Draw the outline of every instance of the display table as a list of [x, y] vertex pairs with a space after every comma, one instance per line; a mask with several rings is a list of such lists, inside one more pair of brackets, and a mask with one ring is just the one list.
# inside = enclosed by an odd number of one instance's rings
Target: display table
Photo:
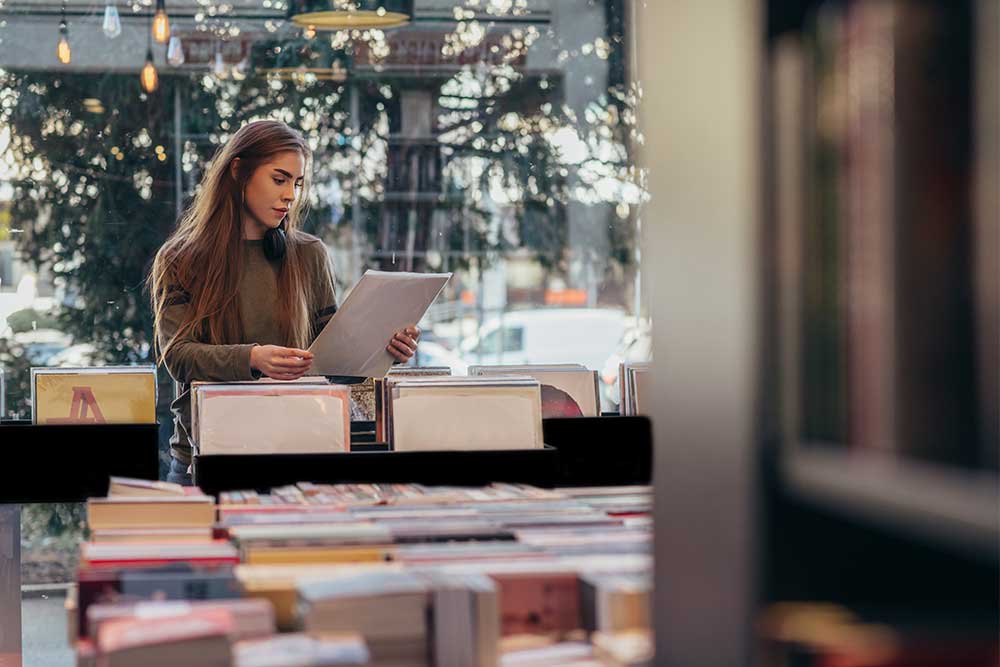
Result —
[[482, 485], [494, 482], [515, 482], [544, 487], [649, 484], [652, 470], [652, 441], [650, 421], [644, 417], [601, 416], [597, 417], [547, 419], [542, 422], [546, 448], [533, 450], [393, 452], [383, 443], [374, 443], [359, 434], [368, 430], [362, 425], [352, 429], [352, 451], [348, 453], [316, 454], [240, 455], [194, 456], [194, 484], [210, 495], [233, 490], [263, 490], [299, 482], [332, 483], [352, 482], [393, 483], [418, 483], [430, 485]]
[[549, 487], [554, 486], [558, 466], [557, 451], [551, 447], [529, 450], [396, 452], [387, 451], [386, 445], [370, 444], [356, 444], [351, 452], [327, 454], [305, 454], [194, 456], [194, 483], [206, 493], [214, 495], [229, 490], [256, 490], [262, 492], [274, 487], [308, 481], [319, 483], [417, 483], [429, 485], [484, 485], [493, 482], [516, 482]]
[[544, 441], [558, 450], [558, 468], [555, 486], [602, 486], [650, 484], [652, 480], [652, 432], [650, 419], [640, 416], [603, 416], [591, 417], [543, 419]]
[[[373, 442], [371, 423], [353, 424], [351, 453], [321, 455], [221, 456], [194, 457], [195, 482], [208, 494], [241, 489], [265, 491], [276, 486], [301, 482], [412, 482], [433, 485], [483, 485], [492, 482], [519, 482], [543, 487], [645, 484], [651, 483], [652, 445], [650, 421], [643, 417], [600, 417], [543, 420], [545, 448], [533, 450], [441, 452], [389, 452], [386, 445]], [[110, 475], [154, 479], [159, 478], [158, 425], [83, 425], [35, 426], [25, 422], [0, 422], [0, 441], [18, 456], [9, 458], [12, 468], [0, 490], [0, 667], [21, 666], [20, 503], [78, 502], [106, 494]]]

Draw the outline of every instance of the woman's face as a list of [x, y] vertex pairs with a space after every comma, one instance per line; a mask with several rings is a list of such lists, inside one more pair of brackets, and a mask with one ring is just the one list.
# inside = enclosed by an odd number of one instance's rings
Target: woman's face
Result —
[[247, 184], [244, 194], [245, 221], [244, 226], [245, 237], [249, 239], [260, 239], [268, 229], [278, 227], [300, 195], [304, 177], [305, 161], [304, 157], [299, 151], [287, 151], [276, 155], [269, 161], [262, 164], [255, 170]]

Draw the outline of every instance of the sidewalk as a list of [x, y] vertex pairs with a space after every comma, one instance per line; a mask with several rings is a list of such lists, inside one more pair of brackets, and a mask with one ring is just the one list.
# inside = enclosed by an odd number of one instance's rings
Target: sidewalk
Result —
[[64, 609], [65, 593], [57, 590], [50, 593], [33, 593], [26, 591], [22, 598], [22, 667], [72, 667], [75, 663], [74, 656], [68, 644], [66, 634], [66, 614]]

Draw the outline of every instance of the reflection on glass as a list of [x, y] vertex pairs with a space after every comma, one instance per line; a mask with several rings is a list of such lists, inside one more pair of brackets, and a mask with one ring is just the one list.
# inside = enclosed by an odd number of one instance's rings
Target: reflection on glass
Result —
[[180, 37], [174, 34], [170, 39], [167, 51], [167, 61], [171, 66], [178, 67], [184, 63], [185, 59], [183, 48]]
[[[583, 363], [599, 371], [649, 349], [625, 344], [646, 329], [637, 278], [638, 210], [644, 198], [642, 174], [633, 166], [632, 149], [642, 138], [635, 125], [639, 88], [629, 84], [624, 3], [539, 0], [496, 2], [416, 0], [414, 14], [441, 18], [392, 29], [319, 30], [311, 40], [273, 3], [197, 5], [189, 16], [171, 15], [166, 77], [143, 48], [152, 32], [126, 31], [109, 43], [98, 20], [74, 23], [75, 50], [69, 67], [40, 69], [24, 55], [53, 34], [31, 32], [46, 5], [30, 0], [8, 11], [0, 35], [0, 312], [0, 363], [7, 373], [9, 413], [30, 415], [28, 376], [30, 366], [148, 363], [151, 359], [151, 312], [142, 286], [149, 261], [169, 232], [218, 146], [243, 123], [260, 118], [282, 119], [302, 132], [314, 150], [310, 210], [304, 229], [327, 242], [342, 297], [366, 269], [454, 272], [455, 277], [425, 321], [419, 363], [461, 369], [484, 358], [493, 345], [505, 363]], [[172, 386], [166, 372], [160, 372], [165, 463]], [[148, 20], [150, 7], [138, 3], [117, 8], [125, 18]], [[14, 288], [29, 274], [36, 277], [31, 293], [18, 296]], [[115, 3], [73, 6], [98, 16]], [[135, 89], [138, 75], [145, 91], [161, 89], [155, 99]], [[565, 333], [562, 337], [537, 338], [544, 329]], [[610, 410], [617, 392], [601, 389]]]
[[110, 2], [106, 5], [102, 27], [104, 34], [110, 39], [117, 38], [121, 33], [122, 29], [119, 14], [116, 6], [114, 2]]

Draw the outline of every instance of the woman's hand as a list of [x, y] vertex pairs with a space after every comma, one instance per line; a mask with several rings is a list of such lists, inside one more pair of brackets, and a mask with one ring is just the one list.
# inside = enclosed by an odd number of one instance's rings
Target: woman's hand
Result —
[[386, 350], [397, 360], [402, 363], [409, 361], [413, 356], [416, 351], [421, 331], [416, 325], [407, 327], [399, 332], [395, 333]]
[[251, 348], [250, 359], [251, 367], [271, 378], [281, 380], [294, 380], [302, 377], [309, 369], [312, 362], [313, 354], [305, 350], [269, 345], [259, 345]]

